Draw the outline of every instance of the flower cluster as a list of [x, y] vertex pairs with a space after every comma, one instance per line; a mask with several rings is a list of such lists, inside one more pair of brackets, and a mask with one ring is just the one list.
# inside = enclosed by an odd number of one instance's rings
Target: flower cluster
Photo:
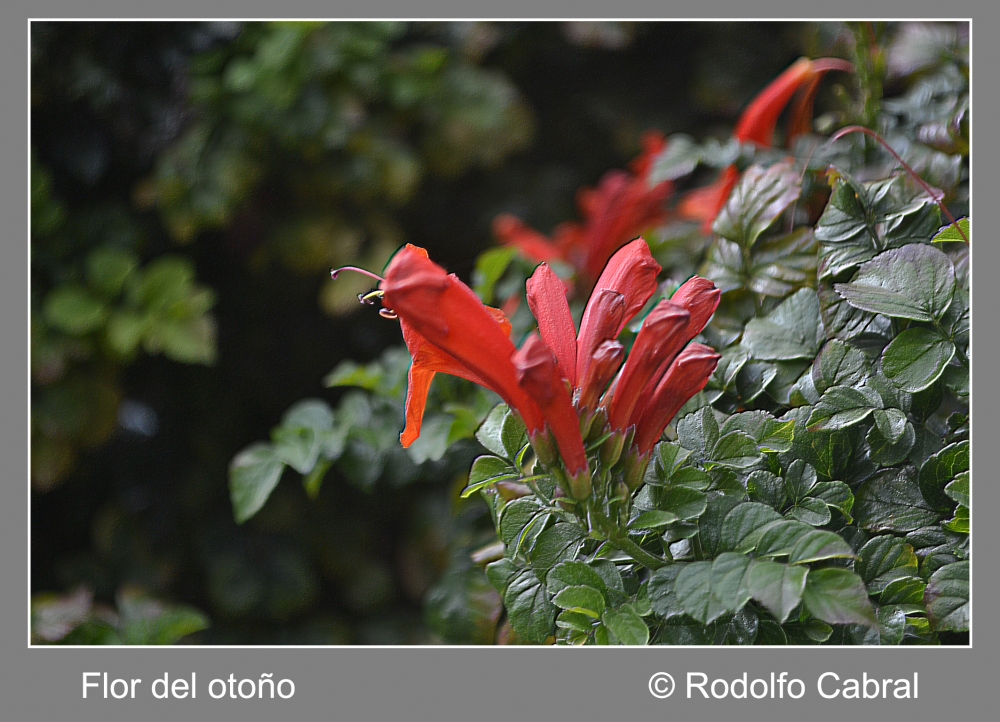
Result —
[[611, 458], [601, 458], [606, 467], [622, 459], [626, 481], [640, 479], [653, 448], [684, 403], [704, 388], [720, 357], [712, 348], [691, 341], [701, 332], [718, 306], [720, 293], [711, 282], [697, 276], [688, 281], [668, 300], [661, 300], [646, 317], [628, 356], [617, 337], [655, 294], [660, 267], [640, 237], [615, 253], [597, 280], [577, 333], [562, 281], [546, 264], [540, 264], [527, 283], [527, 300], [539, 326], [518, 349], [510, 338], [511, 327], [501, 311], [485, 306], [466, 284], [430, 260], [425, 250], [408, 244], [391, 260], [379, 289], [384, 309], [400, 320], [404, 339], [412, 357], [406, 403], [406, 426], [400, 440], [406, 447], [418, 437], [430, 386], [435, 373], [446, 373], [467, 379], [497, 393], [522, 419], [537, 458], [555, 475], [568, 495], [578, 500], [590, 497], [593, 460], [588, 457], [583, 438], [605, 438], [601, 448], [616, 448]]

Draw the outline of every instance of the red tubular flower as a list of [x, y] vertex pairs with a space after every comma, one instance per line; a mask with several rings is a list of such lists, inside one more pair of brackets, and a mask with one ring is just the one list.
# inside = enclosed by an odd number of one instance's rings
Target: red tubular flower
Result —
[[517, 370], [518, 379], [521, 386], [540, 407], [550, 430], [555, 439], [564, 462], [571, 477], [588, 477], [587, 458], [582, 441], [579, 418], [566, 387], [559, 373], [554, 356], [547, 345], [538, 335], [532, 334], [513, 357], [513, 364]]
[[544, 419], [538, 406], [519, 384], [516, 370], [510, 359], [516, 350], [504, 327], [471, 290], [456, 277], [430, 261], [423, 249], [408, 244], [390, 263], [381, 286], [384, 305], [399, 317], [404, 331], [404, 338], [414, 360], [410, 378], [418, 382], [413, 389], [424, 396], [408, 400], [408, 422], [414, 424], [415, 433], [406, 435], [411, 442], [419, 433], [418, 412], [422, 412], [429, 383], [427, 372], [441, 371], [469, 379], [494, 391], [521, 415], [530, 432], [543, 428]]
[[620, 342], [612, 340], [608, 340], [601, 343], [596, 350], [591, 361], [588, 365], [585, 377], [581, 378], [579, 384], [581, 390], [578, 400], [578, 406], [581, 411], [585, 409], [591, 410], [595, 409], [602, 393], [607, 387], [621, 366], [625, 356], [624, 346]]
[[435, 373], [444, 372], [470, 380], [494, 391], [523, 418], [530, 438], [545, 442], [540, 436], [547, 429], [553, 434], [576, 489], [585, 481], [589, 488], [589, 472], [578, 419], [567, 389], [557, 369], [555, 358], [541, 340], [534, 336], [519, 353], [508, 336], [511, 327], [500, 311], [486, 307], [468, 286], [431, 261], [423, 249], [408, 244], [390, 263], [381, 286], [384, 306], [400, 319], [405, 341], [412, 356], [407, 401], [407, 425], [400, 441], [407, 447], [418, 437], [430, 384]]
[[[853, 66], [846, 61], [834, 58], [809, 59], [802, 57], [775, 79], [754, 98], [740, 117], [734, 131], [734, 137], [743, 143], [753, 143], [763, 148], [770, 148], [774, 141], [774, 135], [779, 117], [794, 95], [802, 88], [806, 88], [794, 112], [790, 126], [789, 138], [808, 131], [811, 118], [812, 103], [823, 75], [832, 70], [853, 71]], [[710, 233], [715, 219], [724, 206], [739, 178], [739, 173], [735, 166], [728, 166], [713, 185], [690, 192], [677, 208], [683, 217], [703, 221], [703, 232]]]
[[704, 388], [721, 358], [712, 348], [693, 342], [676, 357], [651, 394], [642, 398], [635, 411], [637, 417], [635, 443], [640, 457], [646, 456], [659, 440], [668, 424], [687, 401]]
[[722, 294], [711, 281], [695, 275], [679, 288], [670, 300], [661, 302], [645, 320], [633, 346], [630, 357], [617, 381], [609, 406], [609, 419], [611, 428], [622, 431], [639, 424], [647, 403], [653, 396], [663, 377], [683, 347], [703, 330], [718, 306]]
[[528, 305], [537, 322], [544, 342], [556, 357], [562, 378], [568, 380], [572, 386], [576, 386], [576, 358], [577, 354], [576, 331], [566, 295], [566, 290], [561, 280], [545, 263], [539, 265], [526, 284], [526, 293]]
[[[651, 255], [645, 241], [639, 238], [620, 249], [610, 260], [598, 280], [584, 313], [577, 343], [577, 358], [576, 367], [578, 379], [592, 379], [596, 377], [588, 371], [594, 359], [598, 348], [604, 341], [616, 339], [626, 325], [643, 307], [656, 291], [657, 277], [661, 268]], [[595, 390], [591, 388], [580, 386], [581, 397], [591, 398]]]

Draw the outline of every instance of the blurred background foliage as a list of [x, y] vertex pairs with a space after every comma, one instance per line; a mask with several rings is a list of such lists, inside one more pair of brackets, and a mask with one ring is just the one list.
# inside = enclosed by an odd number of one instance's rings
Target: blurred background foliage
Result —
[[[331, 283], [328, 268], [348, 264], [379, 270], [401, 243], [413, 242], [468, 280], [476, 257], [492, 244], [491, 222], [508, 212], [546, 233], [575, 214], [575, 193], [640, 154], [647, 129], [725, 140], [746, 101], [801, 54], [853, 56], [854, 35], [837, 23], [38, 23], [32, 23], [31, 96], [32, 639], [41, 643], [491, 643], [502, 611], [498, 596], [469, 554], [494, 537], [485, 504], [458, 498], [478, 446], [471, 434], [493, 404], [454, 378], [436, 380], [422, 439], [406, 452], [398, 445], [408, 355], [384, 349], [400, 345], [399, 329], [356, 302], [374, 283], [360, 276]], [[897, 45], [862, 88], [825, 84], [817, 108], [848, 108], [857, 119], [891, 95], [962, 43], [953, 31], [932, 26], [877, 27], [878, 43]], [[928, 121], [929, 97], [916, 97], [895, 106], [900, 137], [913, 137], [916, 122], [930, 146], [963, 138]], [[235, 496], [240, 474], [265, 474], [270, 488], [247, 523], [238, 524], [229, 489], [228, 466], [233, 458]], [[680, 277], [698, 261], [687, 239], [663, 246]], [[482, 266], [474, 278], [481, 289], [492, 281]]]

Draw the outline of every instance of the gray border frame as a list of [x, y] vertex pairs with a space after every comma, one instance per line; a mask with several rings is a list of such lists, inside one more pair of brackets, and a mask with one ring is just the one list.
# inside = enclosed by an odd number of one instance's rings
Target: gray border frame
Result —
[[[996, 532], [976, 524], [975, 610], [978, 619], [973, 648], [778, 649], [774, 648], [609, 648], [590, 651], [548, 648], [367, 648], [363, 647], [283, 648], [26, 648], [26, 588], [9, 581], [0, 592], [3, 718], [22, 720], [165, 720], [179, 717], [251, 720], [332, 718], [386, 720], [413, 716], [440, 719], [506, 720], [523, 716], [581, 720], [622, 717], [704, 719], [826, 720], [854, 714], [886, 721], [939, 719], [956, 714], [970, 720], [995, 718], [988, 710], [996, 680], [998, 633], [990, 615], [997, 597]], [[25, 347], [10, 341], [2, 346], [4, 433], [0, 437], [8, 472], [0, 489], [0, 528], [10, 541], [0, 548], [4, 580], [26, 579], [28, 443], [24, 411], [28, 406], [27, 211], [27, 123], [26, 106], [14, 100], [1, 105], [5, 193], [0, 194], [5, 219], [19, 219], [5, 244], [0, 291], [3, 295], [2, 338], [24, 339]], [[765, 17], [822, 20], [836, 10], [838, 17], [971, 17], [973, 22], [973, 78], [988, 78], [998, 62], [992, 40], [1000, 10], [967, 2], [881, 3], [878, 8], [853, 0], [817, 7], [821, 14], [810, 18], [799, 2], [770, 2]], [[170, 11], [208, 17], [271, 18], [277, 8], [288, 17], [390, 17], [463, 18], [477, 15], [499, 17], [497, 5], [475, 12], [462, 3], [424, 3], [420, 13], [403, 3], [348, 1], [273, 5], [259, 2], [171, 5]], [[115, 2], [61, 5], [51, 2], [19, 3], [17, 18], [8, 10], [0, 29], [5, 92], [12, 98], [27, 99], [27, 28], [17, 19], [89, 17], [132, 18], [142, 14], [133, 3]], [[708, 15], [745, 19], [746, 5], [707, 0], [681, 8], [661, 2], [543, 4], [518, 0], [503, 5], [504, 17], [607, 17], [610, 11], [621, 17], [708, 19]], [[785, 672], [806, 682], [803, 699], [689, 700], [683, 695], [684, 673], [691, 671], [731, 680], [748, 671], [750, 678]], [[989, 203], [1000, 167], [990, 131], [997, 117], [995, 84], [988, 80], [975, 84], [974, 103], [974, 206], [977, 199], [977, 227], [988, 229], [997, 205]], [[998, 387], [990, 378], [988, 360], [973, 367], [973, 467], [979, 471], [977, 510], [997, 509], [998, 487], [986, 473], [998, 460], [985, 435]], [[920, 697], [916, 700], [825, 700], [816, 695], [815, 680], [822, 672], [896, 678], [920, 676]], [[206, 685], [212, 678], [257, 678], [268, 672], [294, 680], [297, 694], [290, 700], [210, 699]], [[143, 678], [136, 700], [81, 699], [83, 672], [108, 672], [111, 677]], [[996, 304], [996, 284], [973, 282], [976, 358], [992, 359], [998, 335], [989, 331], [992, 314], [975, 314]], [[167, 672], [172, 678], [197, 672], [199, 695], [195, 700], [154, 700], [149, 693], [149, 682]], [[981, 279], [999, 265], [1000, 248], [987, 237], [975, 247], [975, 277]], [[668, 699], [656, 699], [646, 690], [649, 676], [658, 672], [672, 673], [680, 689]], [[147, 6], [161, 20], [162, 7]]]

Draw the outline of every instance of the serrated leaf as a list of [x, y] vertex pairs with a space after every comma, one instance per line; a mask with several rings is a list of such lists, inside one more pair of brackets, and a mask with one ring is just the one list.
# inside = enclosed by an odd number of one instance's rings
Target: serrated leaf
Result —
[[915, 612], [922, 612], [924, 595], [926, 584], [923, 579], [913, 576], [908, 577], [901, 577], [890, 582], [884, 589], [879, 597], [879, 605], [901, 605]]
[[859, 487], [855, 494], [854, 515], [857, 525], [874, 532], [888, 531], [903, 532], [911, 531], [938, 521], [938, 515], [929, 507], [921, 494], [913, 473], [908, 467], [898, 469], [888, 469], [878, 473]]
[[718, 423], [710, 406], [706, 406], [683, 417], [677, 424], [678, 439], [684, 448], [698, 451], [705, 455], [711, 453], [719, 440], [720, 434]]
[[711, 576], [711, 592], [714, 598], [718, 600], [728, 612], [736, 612], [743, 607], [751, 597], [746, 580], [748, 570], [753, 561], [745, 555], [729, 552], [723, 552], [717, 556], [712, 563]]
[[858, 575], [846, 569], [834, 568], [826, 568], [811, 571], [808, 575], [802, 597], [803, 604], [812, 616], [830, 624], [861, 624], [871, 627], [877, 626], [877, 621], [864, 584]]
[[684, 486], [666, 488], [659, 497], [657, 507], [674, 515], [679, 519], [684, 520], [698, 519], [705, 510], [707, 503], [707, 497], [705, 493], [696, 489]]
[[649, 630], [646, 624], [640, 616], [629, 608], [627, 607], [617, 610], [606, 610], [602, 617], [602, 621], [615, 636], [621, 645], [647, 645], [649, 640]]
[[858, 557], [854, 562], [854, 569], [862, 579], [870, 594], [879, 594], [894, 580], [916, 575], [918, 565], [917, 556], [913, 551], [913, 547], [898, 537], [886, 534], [870, 540], [858, 550]]
[[821, 394], [831, 387], [838, 386], [850, 387], [859, 385], [867, 375], [867, 363], [863, 353], [855, 347], [838, 339], [832, 339], [826, 343], [813, 365], [811, 375], [816, 391]]
[[916, 440], [916, 433], [912, 423], [907, 421], [904, 426], [902, 436], [894, 443], [889, 441], [882, 434], [877, 423], [869, 429], [866, 439], [870, 449], [872, 459], [884, 466], [894, 466], [906, 459]]
[[862, 266], [851, 283], [834, 285], [835, 290], [853, 306], [872, 313], [926, 322], [942, 318], [952, 302], [955, 285], [954, 269], [948, 256], [936, 248], [922, 243], [915, 243], [886, 251]]
[[806, 564], [828, 559], [841, 558], [854, 558], [854, 552], [848, 543], [839, 535], [829, 531], [821, 530], [813, 530], [803, 535], [797, 542], [789, 555], [788, 564]]
[[945, 510], [950, 509], [952, 505], [949, 497], [945, 492], [945, 487], [963, 472], [968, 472], [970, 464], [969, 447], [969, 442], [965, 440], [951, 444], [930, 456], [920, 469], [918, 480], [921, 493], [930, 506], [936, 509]]
[[753, 358], [767, 360], [786, 360], [802, 358], [812, 359], [816, 354], [824, 337], [818, 298], [812, 289], [801, 289], [786, 299], [766, 317], [754, 317], [747, 323], [742, 342]]
[[948, 483], [945, 487], [944, 491], [947, 496], [959, 504], [967, 507], [971, 506], [969, 481], [971, 476], [967, 470], [956, 474], [954, 480]]
[[763, 504], [754, 502], [744, 502], [735, 507], [727, 514], [723, 523], [719, 541], [719, 549], [744, 553], [752, 551], [767, 525], [782, 518], [780, 514], [772, 508]]
[[668, 620], [672, 617], [682, 615], [684, 611], [676, 597], [674, 590], [675, 581], [680, 572], [686, 565], [682, 563], [677, 563], [660, 568], [652, 573], [647, 585], [649, 601], [654, 612], [663, 618]]
[[829, 506], [837, 509], [847, 518], [848, 524], [852, 522], [851, 512], [854, 502], [854, 496], [849, 486], [839, 481], [829, 481], [827, 482], [818, 482], [809, 492], [809, 497], [821, 500]]
[[505, 460], [495, 456], [485, 455], [476, 458], [470, 471], [468, 484], [461, 494], [461, 498], [467, 498], [477, 491], [498, 481], [509, 480], [520, 478], [520, 473]]
[[568, 586], [559, 591], [553, 598], [553, 603], [560, 608], [588, 615], [596, 619], [600, 618], [606, 607], [606, 602], [603, 595], [597, 590], [588, 586]]
[[843, 386], [833, 386], [826, 389], [821, 398], [814, 408], [807, 424], [809, 431], [822, 430], [835, 431], [849, 427], [865, 419], [873, 410], [881, 408], [882, 402], [877, 393], [870, 389], [860, 389]]
[[559, 522], [547, 528], [540, 533], [531, 551], [530, 558], [532, 566], [536, 571], [544, 577], [546, 572], [559, 562], [573, 559], [579, 550], [585, 538], [583, 531], [574, 524]]
[[955, 511], [953, 518], [947, 521], [942, 523], [943, 528], [957, 534], [969, 534], [971, 530], [971, 526], [970, 511], [968, 507], [964, 506], [959, 506]]
[[784, 477], [785, 489], [788, 497], [794, 501], [800, 500], [806, 497], [817, 482], [817, 474], [815, 468], [810, 464], [800, 459], [796, 459], [789, 465]]
[[679, 572], [674, 584], [674, 595], [684, 613], [706, 625], [726, 612], [726, 607], [712, 593], [712, 563], [705, 561], [690, 563]]
[[644, 512], [629, 523], [628, 528], [637, 530], [652, 529], [658, 529], [678, 521], [679, 517], [674, 513], [657, 509]]
[[829, 506], [821, 500], [809, 497], [800, 500], [786, 512], [786, 515], [812, 526], [821, 526], [829, 523], [832, 517]]
[[773, 523], [763, 530], [756, 547], [756, 556], [761, 557], [776, 557], [789, 555], [801, 539], [814, 531], [812, 526], [796, 520], [781, 520]]
[[[500, 520], [499, 533], [501, 539], [508, 549], [508, 554], [512, 556], [518, 553], [524, 541], [535, 536], [541, 532], [550, 515], [532, 498], [526, 497], [512, 501], [504, 507]], [[529, 543], [527, 551], [531, 551]]]
[[555, 595], [563, 589], [570, 586], [588, 586], [594, 588], [603, 595], [607, 594], [608, 587], [606, 581], [597, 570], [587, 563], [579, 560], [561, 562], [550, 569], [545, 579], [546, 585], [551, 594]]
[[780, 509], [785, 505], [786, 495], [783, 479], [768, 471], [758, 470], [747, 475], [746, 486], [748, 495], [752, 501], [761, 502], [775, 509]]
[[248, 447], [236, 455], [230, 463], [229, 472], [229, 488], [234, 517], [237, 523], [243, 523], [257, 513], [264, 504], [277, 484], [285, 465], [283, 461], [279, 459], [270, 445], [263, 443], [257, 443]]
[[751, 437], [762, 450], [779, 452], [789, 450], [794, 437], [794, 421], [780, 421], [765, 411], [748, 411], [731, 415], [722, 425], [720, 433], [724, 435], [732, 431], [741, 431]]
[[879, 409], [874, 412], [873, 417], [880, 434], [888, 441], [893, 444], [899, 441], [904, 434], [907, 421], [906, 415], [898, 409], [891, 408], [887, 409]]
[[752, 564], [747, 577], [747, 584], [751, 597], [763, 605], [775, 618], [782, 625], [787, 619], [789, 614], [799, 605], [806, 582], [808, 568], [801, 566], [792, 566], [766, 560], [757, 560]]
[[509, 412], [509, 408], [504, 404], [499, 404], [492, 409], [476, 432], [476, 439], [491, 453], [501, 457], [508, 458], [508, 453], [503, 443], [502, 432], [505, 419]]
[[962, 632], [969, 630], [970, 607], [969, 588], [969, 578], [970, 562], [960, 561], [942, 567], [933, 573], [928, 581], [924, 598], [930, 621], [935, 630]]
[[523, 568], [514, 573], [506, 587], [504, 601], [510, 623], [515, 632], [525, 640], [536, 643], [543, 643], [552, 632], [557, 609], [549, 600], [545, 587], [530, 568]]
[[931, 386], [941, 375], [955, 354], [955, 346], [950, 340], [933, 330], [921, 327], [906, 329], [890, 342], [883, 352], [881, 363], [884, 374], [899, 388], [910, 393], [915, 393]]
[[768, 167], [753, 165], [745, 170], [716, 219], [713, 228], [714, 232], [746, 248], [751, 248], [759, 237], [801, 194], [801, 179], [790, 163], [780, 162]]
[[710, 454], [710, 463], [718, 464], [732, 469], [745, 470], [754, 466], [762, 460], [762, 456], [754, 439], [742, 431], [733, 431], [721, 437]]

